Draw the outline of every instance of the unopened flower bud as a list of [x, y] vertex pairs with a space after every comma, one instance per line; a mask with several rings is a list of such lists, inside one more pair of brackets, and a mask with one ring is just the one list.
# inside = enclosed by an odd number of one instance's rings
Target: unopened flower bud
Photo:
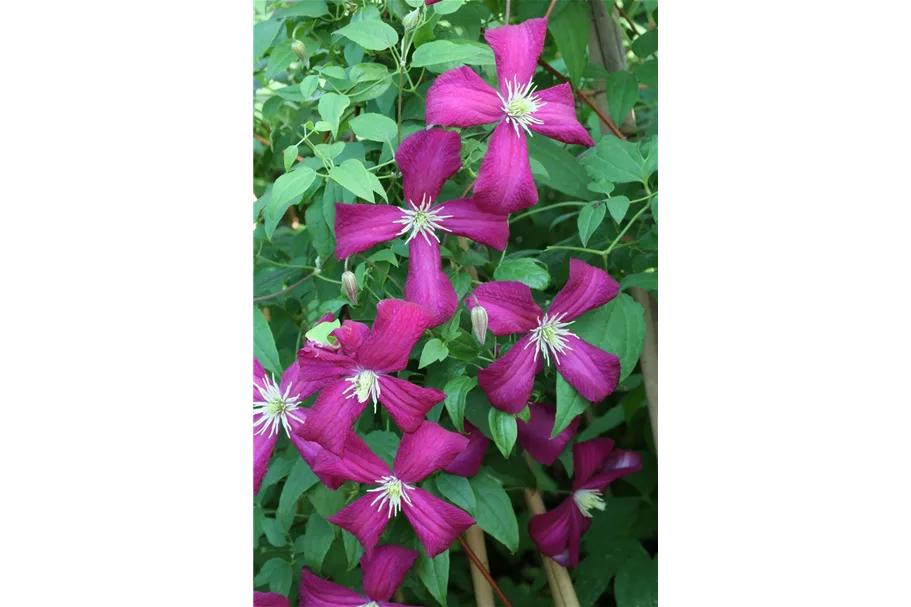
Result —
[[353, 272], [346, 270], [342, 275], [341, 279], [342, 281], [344, 291], [349, 300], [356, 306], [358, 302], [357, 298], [358, 288], [356, 277]]
[[415, 9], [403, 17], [402, 22], [404, 27], [406, 31], [414, 29], [417, 25], [419, 21], [420, 17], [420, 9]]
[[305, 67], [309, 67], [309, 57], [306, 50], [304, 43], [298, 40], [294, 40], [291, 44], [291, 48], [293, 52], [305, 65]]
[[471, 311], [471, 321], [473, 332], [475, 336], [481, 345], [485, 343], [488, 324], [488, 315], [484, 307], [478, 304]]

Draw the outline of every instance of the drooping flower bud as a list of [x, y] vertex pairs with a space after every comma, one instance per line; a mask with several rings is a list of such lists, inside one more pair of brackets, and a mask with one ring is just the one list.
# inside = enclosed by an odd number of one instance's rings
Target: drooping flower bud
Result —
[[471, 311], [471, 321], [473, 332], [481, 345], [485, 343], [488, 324], [488, 315], [484, 307], [479, 304], [473, 307]]
[[420, 17], [420, 9], [415, 9], [403, 17], [402, 22], [405, 29], [407, 31], [414, 29], [417, 25], [419, 21]]
[[294, 54], [304, 63], [306, 67], [309, 67], [309, 57], [307, 53], [305, 45], [300, 40], [294, 40], [291, 44], [291, 48]]
[[349, 300], [356, 306], [358, 302], [357, 298], [358, 288], [356, 277], [354, 273], [346, 269], [341, 278], [344, 291]]

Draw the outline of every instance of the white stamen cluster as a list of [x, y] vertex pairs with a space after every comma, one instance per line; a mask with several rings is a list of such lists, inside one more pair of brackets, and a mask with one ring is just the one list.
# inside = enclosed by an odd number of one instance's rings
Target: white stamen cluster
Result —
[[534, 359], [536, 362], [538, 353], [542, 354], [546, 363], [550, 365], [550, 358], [552, 355], [555, 361], [559, 365], [558, 353], [560, 355], [572, 350], [568, 345], [567, 336], [577, 336], [565, 328], [575, 321], [561, 322], [561, 318], [565, 318], [566, 312], [551, 318], [547, 314], [538, 319], [539, 325], [531, 332], [532, 338], [525, 347], [526, 349], [534, 343], [535, 349]]
[[442, 220], [454, 217], [453, 216], [438, 215], [444, 208], [443, 206], [430, 211], [432, 201], [428, 195], [424, 194], [418, 206], [412, 200], [407, 201], [413, 210], [402, 209], [404, 216], [400, 219], [393, 222], [405, 225], [396, 235], [402, 235], [411, 231], [405, 242], [408, 242], [419, 234], [423, 236], [426, 242], [430, 244], [428, 235], [433, 237], [439, 244], [440, 238], [435, 234], [435, 230], [451, 231], [441, 225]]
[[254, 427], [261, 426], [257, 434], [264, 434], [268, 431], [270, 436], [276, 434], [280, 425], [284, 428], [290, 437], [290, 427], [288, 417], [302, 423], [303, 420], [295, 416], [290, 412], [298, 408], [299, 396], [290, 396], [291, 385], [290, 381], [283, 395], [274, 377], [263, 376], [261, 385], [254, 383], [263, 400], [254, 402], [254, 412], [263, 414], [254, 423]]
[[606, 504], [601, 496], [601, 491], [590, 489], [581, 489], [573, 492], [573, 499], [583, 516], [589, 518], [593, 517], [591, 511], [593, 508], [604, 512]]
[[381, 607], [378, 603], [374, 601], [370, 601], [370, 602], [364, 604], [359, 607]]
[[520, 125], [531, 137], [532, 133], [529, 129], [529, 124], [544, 124], [542, 120], [536, 118], [532, 115], [547, 103], [534, 94], [536, 87], [531, 80], [524, 86], [519, 84], [516, 75], [512, 83], [505, 79], [507, 93], [506, 100], [498, 91], [497, 94], [502, 104], [502, 110], [507, 114], [506, 121], [512, 124], [518, 137]]
[[369, 505], [373, 505], [379, 502], [378, 512], [382, 512], [383, 507], [388, 503], [388, 518], [395, 516], [402, 510], [402, 500], [411, 507], [412, 503], [407, 491], [416, 488], [405, 483], [393, 476], [385, 476], [375, 481], [380, 486], [376, 488], [367, 490], [370, 492], [378, 492], [377, 496]]
[[352, 398], [356, 396], [360, 404], [366, 402], [368, 398], [372, 398], [375, 414], [377, 407], [377, 402], [381, 389], [376, 373], [370, 370], [360, 370], [356, 375], [345, 379], [352, 384], [342, 393], [347, 395], [346, 398]]

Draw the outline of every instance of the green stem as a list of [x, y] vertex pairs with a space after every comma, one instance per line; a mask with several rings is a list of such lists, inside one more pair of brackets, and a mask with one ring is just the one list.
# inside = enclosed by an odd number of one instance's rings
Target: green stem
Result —
[[573, 201], [571, 202], [564, 202], [540, 207], [518, 215], [509, 220], [508, 224], [511, 224], [526, 217], [542, 212], [557, 208], [569, 206], [575, 206], [582, 207], [590, 203]]
[[595, 255], [603, 256], [605, 252], [586, 248], [569, 246], [548, 246], [545, 250], [567, 250], [587, 253]]
[[[627, 232], [636, 220], [646, 211], [650, 208], [650, 204], [645, 204], [631, 219], [629, 223], [624, 227], [611, 244], [603, 253], [603, 255], [606, 259], [612, 251], [616, 247], [620, 240]], [[641, 200], [645, 200], [652, 197], [649, 195]]]

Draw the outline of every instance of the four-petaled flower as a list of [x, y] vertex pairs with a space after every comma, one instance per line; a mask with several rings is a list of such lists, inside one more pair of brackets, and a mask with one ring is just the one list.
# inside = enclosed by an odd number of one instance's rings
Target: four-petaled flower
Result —
[[436, 203], [444, 182], [457, 172], [461, 166], [460, 154], [461, 140], [457, 133], [440, 129], [416, 132], [404, 139], [396, 152], [395, 157], [403, 176], [404, 196], [409, 208], [385, 205], [352, 204], [336, 203], [336, 255], [339, 260], [405, 234], [409, 249], [408, 275], [405, 287], [405, 300], [420, 304], [430, 312], [430, 327], [437, 326], [452, 316], [458, 304], [457, 295], [448, 277], [443, 273], [440, 249], [440, 235], [450, 234], [467, 237], [500, 250], [504, 249], [508, 241], [508, 224], [505, 216], [480, 211], [471, 199], [463, 198]]
[[329, 334], [338, 341], [338, 351], [332, 352], [325, 348], [305, 347], [298, 352], [301, 378], [324, 386], [311, 409], [308, 422], [295, 430], [301, 438], [315, 442], [337, 455], [342, 456], [352, 426], [371, 400], [376, 411], [377, 403], [382, 403], [396, 424], [406, 433], [414, 432], [421, 425], [427, 412], [446, 397], [445, 393], [434, 388], [424, 388], [390, 375], [406, 368], [411, 350], [427, 326], [427, 314], [420, 305], [400, 300], [388, 299], [377, 303], [377, 314], [372, 330], [362, 323], [348, 320]]
[[473, 518], [458, 508], [447, 503], [416, 486], [418, 482], [447, 465], [468, 446], [468, 438], [444, 429], [436, 423], [425, 421], [416, 432], [404, 435], [398, 448], [392, 470], [361, 441], [349, 441], [343, 457], [334, 457], [324, 451], [317, 460], [313, 470], [318, 474], [330, 474], [375, 487], [327, 520], [355, 535], [369, 556], [390, 520], [401, 511], [410, 522], [428, 557], [432, 558], [446, 550], [457, 536], [476, 522]]
[[606, 505], [601, 495], [607, 485], [618, 478], [642, 470], [641, 458], [638, 453], [613, 449], [614, 441], [607, 438], [597, 438], [572, 446], [574, 475], [571, 496], [567, 498], [555, 509], [533, 517], [529, 523], [529, 534], [542, 554], [549, 556], [565, 567], [574, 567], [578, 565], [581, 536], [589, 529], [594, 510], [604, 510]]
[[547, 19], [529, 19], [520, 25], [507, 25], [485, 31], [485, 38], [495, 55], [499, 92], [486, 84], [471, 68], [466, 66], [445, 72], [438, 77], [427, 93], [425, 118], [428, 125], [467, 127], [498, 122], [481, 165], [474, 189], [474, 199], [479, 209], [490, 212], [507, 214], [535, 205], [539, 199], [531, 172], [526, 137], [532, 131], [565, 143], [594, 146], [593, 140], [577, 119], [572, 89], [568, 82], [536, 93], [532, 80], [537, 61], [542, 51], [547, 29]]
[[360, 564], [363, 575], [364, 595], [314, 575], [307, 567], [302, 568], [300, 589], [301, 607], [406, 607], [389, 601], [418, 556], [418, 552], [395, 545], [384, 545], [377, 548], [372, 555], [363, 555]]
[[619, 358], [579, 338], [568, 328], [574, 320], [589, 310], [602, 306], [618, 294], [620, 285], [605, 272], [577, 259], [570, 259], [569, 280], [554, 299], [547, 313], [543, 313], [533, 299], [529, 287], [520, 282], [506, 281], [488, 282], [477, 287], [467, 299], [469, 309], [479, 304], [486, 308], [489, 318], [489, 329], [497, 336], [526, 333], [505, 355], [478, 373], [479, 384], [493, 406], [509, 413], [518, 413], [524, 408], [532, 392], [535, 375], [553, 360], [559, 373], [585, 398], [595, 403], [601, 401], [617, 387], [620, 374]]

